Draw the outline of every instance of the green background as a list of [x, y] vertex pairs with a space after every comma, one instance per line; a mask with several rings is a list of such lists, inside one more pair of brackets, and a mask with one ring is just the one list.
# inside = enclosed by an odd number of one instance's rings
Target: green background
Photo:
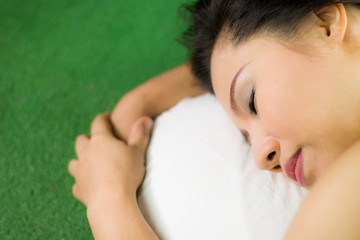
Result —
[[71, 196], [71, 188], [74, 181], [67, 171], [67, 162], [75, 157], [74, 140], [80, 133], [88, 133], [91, 121], [100, 112], [111, 111], [120, 97], [125, 93], [143, 81], [186, 60], [186, 49], [176, 42], [186, 25], [179, 17], [178, 8], [186, 0], [35, 0], [31, 1], [19, 0], [0, 0], [0, 239], [93, 239], [87, 221], [85, 207]]

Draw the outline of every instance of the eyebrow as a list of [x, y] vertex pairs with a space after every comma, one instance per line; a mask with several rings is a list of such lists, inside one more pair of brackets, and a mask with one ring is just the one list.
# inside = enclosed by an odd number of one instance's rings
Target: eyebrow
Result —
[[234, 79], [232, 81], [230, 89], [230, 102], [231, 108], [235, 111], [237, 111], [237, 107], [234, 96], [235, 94], [235, 87], [238, 77], [241, 73], [243, 70], [248, 64], [245, 64], [245, 65], [241, 67], [234, 77]]

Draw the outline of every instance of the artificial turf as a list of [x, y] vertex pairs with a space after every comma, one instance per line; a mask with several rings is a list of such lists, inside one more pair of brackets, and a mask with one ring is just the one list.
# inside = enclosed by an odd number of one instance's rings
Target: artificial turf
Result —
[[91, 121], [100, 112], [111, 111], [120, 97], [135, 86], [152, 76], [186, 61], [186, 49], [176, 42], [186, 25], [179, 17], [177, 8], [188, 0], [48, 0], [0, 0], [0, 239], [93, 239], [87, 221], [85, 207], [71, 196], [71, 188], [74, 181], [67, 171], [67, 162], [76, 156], [73, 145], [77, 134], [88, 133]]

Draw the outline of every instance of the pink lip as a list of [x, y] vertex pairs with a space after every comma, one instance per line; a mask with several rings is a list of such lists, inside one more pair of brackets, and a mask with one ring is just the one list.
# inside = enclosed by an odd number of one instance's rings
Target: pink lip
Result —
[[296, 181], [303, 186], [305, 186], [304, 176], [303, 169], [303, 157], [301, 149], [295, 153], [287, 162], [285, 165], [285, 171], [288, 177], [293, 180]]

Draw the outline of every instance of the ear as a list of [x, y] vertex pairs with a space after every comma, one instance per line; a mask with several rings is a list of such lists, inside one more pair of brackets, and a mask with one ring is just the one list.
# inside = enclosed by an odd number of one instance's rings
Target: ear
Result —
[[324, 29], [326, 34], [326, 38], [333, 48], [337, 48], [341, 45], [344, 40], [347, 29], [348, 19], [347, 12], [343, 4], [333, 4], [322, 9], [315, 14], [321, 22], [320, 27]]

